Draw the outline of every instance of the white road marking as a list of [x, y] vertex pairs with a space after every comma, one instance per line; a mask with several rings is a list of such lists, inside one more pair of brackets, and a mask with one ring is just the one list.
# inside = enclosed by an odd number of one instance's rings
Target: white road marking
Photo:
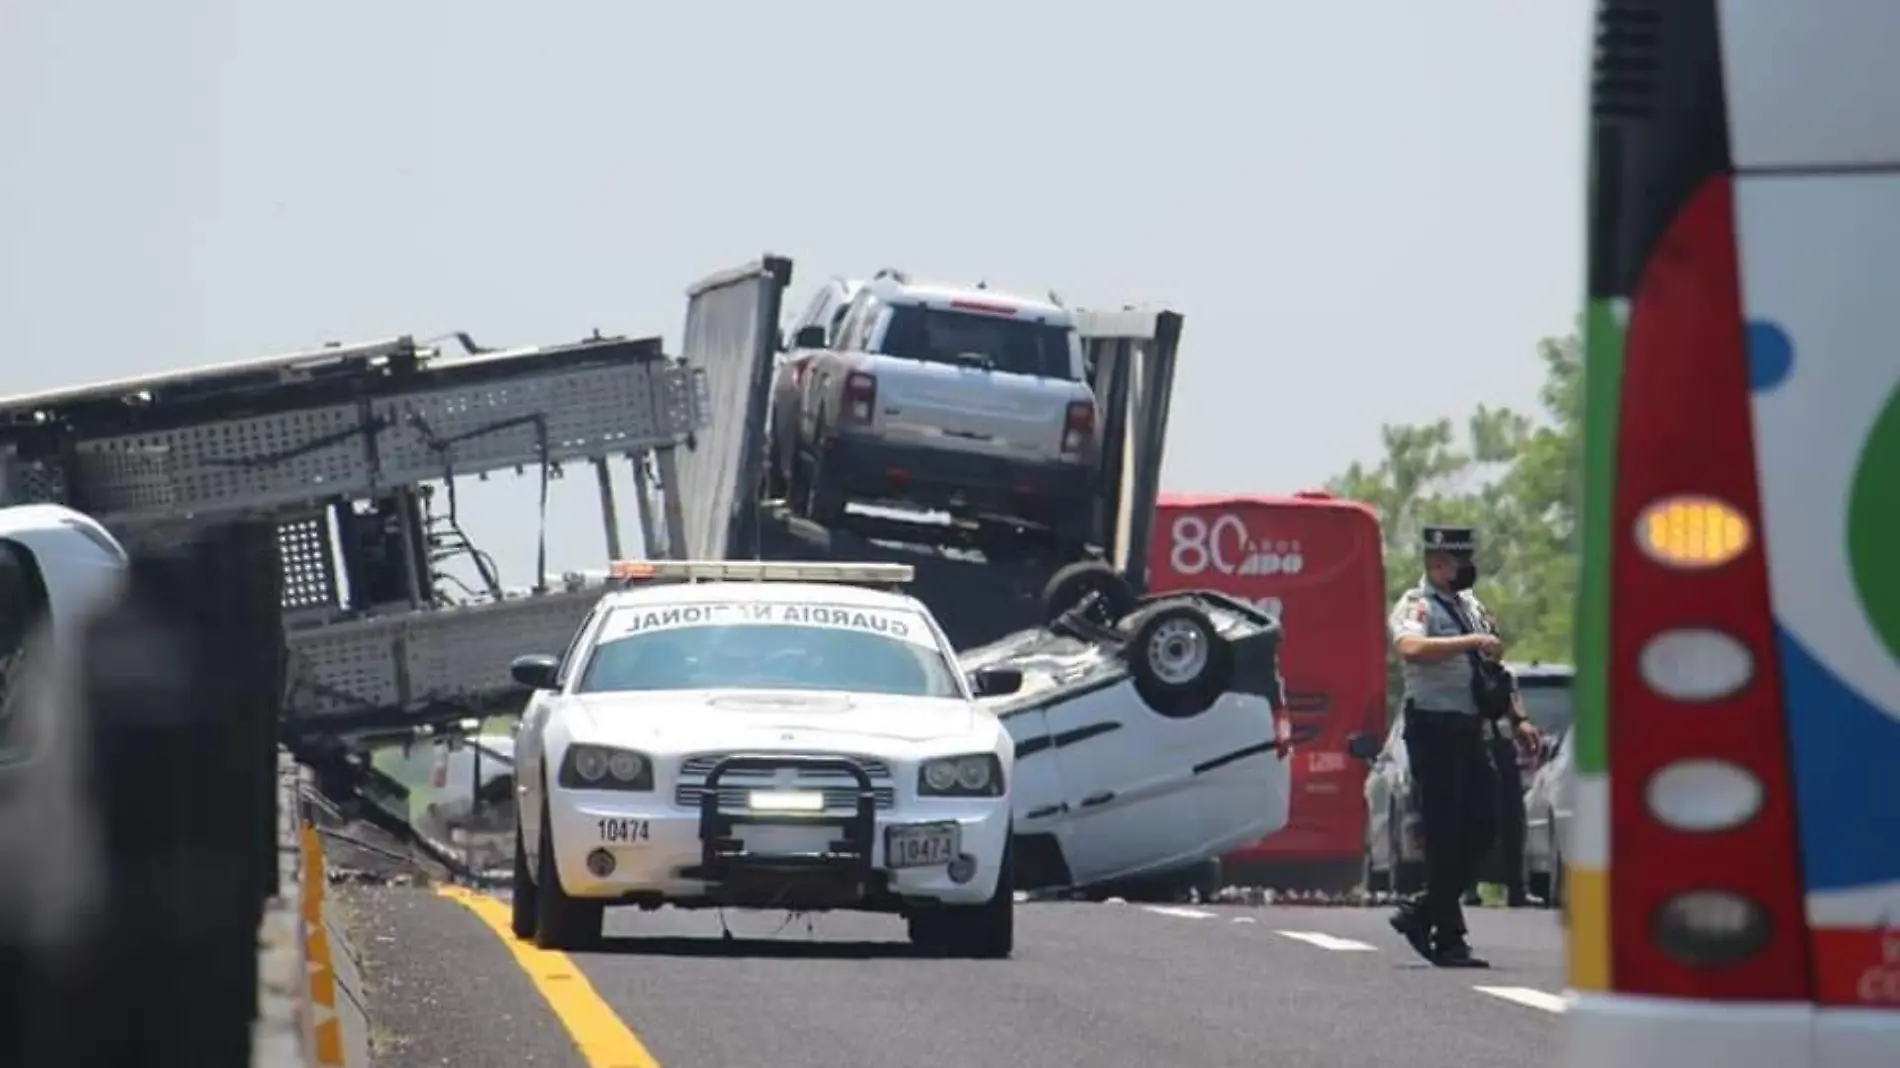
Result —
[[1376, 947], [1367, 943], [1333, 936], [1318, 932], [1286, 930], [1277, 930], [1276, 933], [1285, 937], [1310, 944], [1320, 948], [1335, 951], [1376, 951]]
[[1237, 917], [1232, 920], [1233, 923], [1240, 924], [1252, 924], [1258, 922], [1252, 917]]
[[1562, 1013], [1566, 1011], [1568, 1002], [1565, 997], [1526, 987], [1496, 986], [1475, 986], [1476, 991], [1508, 1001], [1553, 1013]]
[[1142, 907], [1147, 911], [1157, 914], [1185, 918], [1198, 919], [1215, 917], [1215, 913], [1208, 911], [1185, 907], [1149, 905]]

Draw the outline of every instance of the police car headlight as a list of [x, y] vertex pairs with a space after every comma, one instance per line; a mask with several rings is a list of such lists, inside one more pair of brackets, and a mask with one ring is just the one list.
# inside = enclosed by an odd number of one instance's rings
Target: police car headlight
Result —
[[567, 748], [557, 781], [564, 788], [633, 791], [649, 791], [653, 789], [651, 762], [645, 755], [635, 751], [595, 745], [575, 744]]
[[1000, 796], [1004, 790], [1000, 763], [994, 754], [973, 754], [927, 761], [920, 767], [918, 793], [924, 796]]

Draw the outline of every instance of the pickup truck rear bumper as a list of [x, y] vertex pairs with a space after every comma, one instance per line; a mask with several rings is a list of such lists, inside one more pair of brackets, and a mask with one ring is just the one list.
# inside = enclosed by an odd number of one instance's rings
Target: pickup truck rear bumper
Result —
[[1061, 529], [1088, 529], [1092, 519], [1093, 490], [1090, 470], [1086, 465], [1026, 461], [951, 449], [935, 449], [908, 443], [894, 443], [873, 437], [840, 434], [829, 441], [824, 464], [827, 479], [835, 478], [850, 498], [885, 497], [929, 507], [954, 508], [959, 502], [968, 508], [1010, 516]]

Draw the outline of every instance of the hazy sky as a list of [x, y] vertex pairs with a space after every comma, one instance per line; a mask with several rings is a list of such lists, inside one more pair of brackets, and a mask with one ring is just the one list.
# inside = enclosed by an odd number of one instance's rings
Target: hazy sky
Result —
[[[1530, 405], [1539, 378], [1535, 338], [1569, 329], [1579, 305], [1587, 5], [1503, 0], [1030, 1], [957, 3], [340, 0], [317, 5], [230, 0], [3, 0], [0, 32], [0, 394], [404, 333], [424, 338], [461, 328], [488, 345], [540, 344], [602, 331], [679, 338], [688, 283], [769, 250], [795, 259], [794, 302], [822, 277], [897, 265], [918, 273], [1057, 291], [1072, 305], [1162, 302], [1187, 316], [1164, 483], [1168, 489], [1286, 492], [1314, 484], [1377, 449], [1379, 424], [1455, 414], [1476, 401]], [[505, 515], [533, 498], [494, 482], [479, 492], [473, 521], [508, 566], [533, 539], [533, 524]], [[553, 562], [598, 557], [590, 482], [575, 471], [557, 500]]]

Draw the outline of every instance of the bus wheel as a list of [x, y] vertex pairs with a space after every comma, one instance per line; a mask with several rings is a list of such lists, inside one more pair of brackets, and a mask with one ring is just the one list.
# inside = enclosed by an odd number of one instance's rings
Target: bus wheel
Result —
[[1390, 893], [1392, 884], [1392, 868], [1374, 869], [1371, 852], [1368, 848], [1363, 859], [1362, 886], [1365, 894], [1372, 895]]

